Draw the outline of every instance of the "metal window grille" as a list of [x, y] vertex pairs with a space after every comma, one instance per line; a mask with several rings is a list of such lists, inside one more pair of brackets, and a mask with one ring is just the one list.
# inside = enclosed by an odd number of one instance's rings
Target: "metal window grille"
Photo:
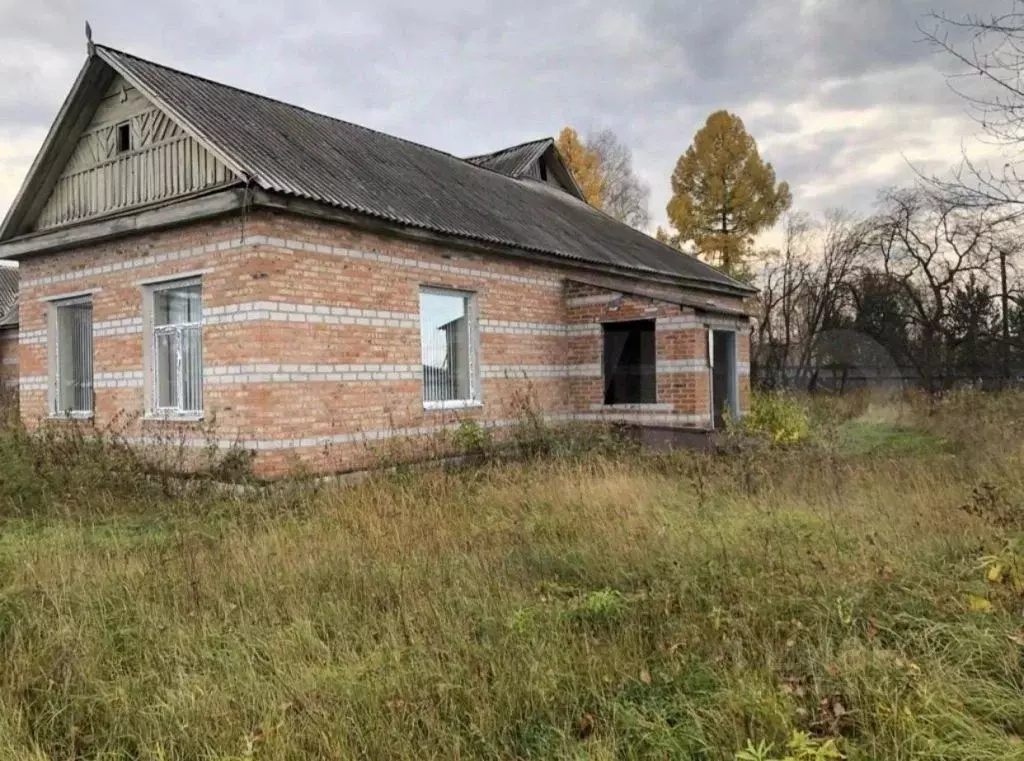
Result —
[[94, 405], [92, 303], [86, 299], [57, 304], [55, 316], [55, 336], [56, 360], [54, 369], [53, 412], [57, 414], [92, 413]]
[[153, 291], [153, 327], [152, 331], [153, 349], [153, 406], [156, 412], [167, 414], [197, 414], [203, 410], [202, 391], [202, 351], [201, 286], [198, 282], [161, 288]]

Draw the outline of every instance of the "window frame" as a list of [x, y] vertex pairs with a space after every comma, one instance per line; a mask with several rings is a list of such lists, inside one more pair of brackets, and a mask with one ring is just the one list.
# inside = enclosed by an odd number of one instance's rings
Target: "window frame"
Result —
[[[115, 127], [115, 155], [118, 156], [130, 153], [133, 149], [133, 140], [130, 120], [118, 123]], [[122, 130], [125, 130], [127, 137], [127, 146], [122, 149], [121, 140]]]
[[[49, 414], [51, 418], [92, 419], [95, 414], [95, 356], [93, 306], [92, 292], [50, 300], [47, 309], [49, 344], [48, 381], [49, 395], [48, 404]], [[60, 311], [65, 308], [88, 305], [90, 314], [89, 325], [89, 379], [87, 383], [90, 409], [61, 409], [61, 358]]]
[[[419, 332], [421, 381], [421, 398], [424, 410], [453, 410], [479, 407], [483, 405], [481, 385], [478, 294], [474, 291], [443, 286], [421, 285], [417, 293], [417, 312]], [[466, 305], [467, 331], [467, 356], [469, 396], [463, 399], [441, 400], [428, 400], [423, 358], [423, 336], [422, 332], [423, 310], [421, 298], [425, 294], [429, 294], [463, 299]]]
[[[175, 276], [171, 278], [143, 284], [144, 296], [145, 355], [144, 374], [146, 381], [146, 419], [180, 421], [199, 421], [205, 417], [203, 332], [203, 285], [201, 276]], [[175, 370], [180, 398], [184, 389], [185, 373], [181, 359], [184, 336], [188, 330], [197, 330], [199, 337], [199, 409], [185, 409], [181, 406], [163, 407], [159, 405], [159, 384], [160, 380], [157, 343], [161, 335], [176, 335], [178, 348]], [[196, 322], [156, 325], [156, 300], [158, 295], [164, 292], [199, 287], [199, 314]]]
[[[607, 321], [601, 323], [601, 367], [602, 389], [601, 407], [627, 408], [659, 408], [657, 345], [657, 320], [653, 318], [638, 318], [638, 319]], [[607, 354], [608, 348], [608, 336], [610, 332], [622, 332], [622, 326], [634, 325], [639, 323], [650, 324], [649, 334], [652, 344], [650, 370], [649, 376], [651, 399], [646, 401], [608, 401], [608, 395], [613, 379], [609, 377], [609, 366]]]

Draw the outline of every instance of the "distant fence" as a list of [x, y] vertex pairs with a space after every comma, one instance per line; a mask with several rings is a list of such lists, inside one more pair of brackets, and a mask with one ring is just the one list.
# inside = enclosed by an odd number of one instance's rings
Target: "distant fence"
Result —
[[[781, 372], [777, 367], [768, 372], [753, 362], [751, 368], [752, 384], [757, 388], [784, 388], [798, 390], [840, 392], [864, 389], [895, 390], [927, 387], [929, 383], [912, 368], [886, 368], [882, 370], [862, 367], [842, 368], [833, 367], [807, 368], [790, 367]], [[932, 384], [944, 389], [961, 388], [973, 388], [987, 390], [1024, 387], [1024, 372], [1016, 372], [1007, 376], [988, 373], [976, 375], [944, 374], [939, 378], [933, 379]]]

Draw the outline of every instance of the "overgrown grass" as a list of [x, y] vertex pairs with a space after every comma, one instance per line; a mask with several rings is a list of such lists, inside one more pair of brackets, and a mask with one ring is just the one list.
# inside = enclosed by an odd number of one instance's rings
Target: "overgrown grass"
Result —
[[[780, 448], [738, 447], [726, 455], [645, 454], [604, 444], [598, 452], [546, 448], [523, 463], [495, 462], [457, 470], [393, 472], [347, 488], [290, 483], [239, 498], [212, 488], [173, 494], [143, 477], [132, 487], [92, 479], [90, 493], [71, 487], [0, 487], [0, 759], [663, 758], [731, 759], [748, 746], [780, 759], [795, 729], [834, 744], [848, 759], [1024, 759], [1024, 592], [1013, 580], [1014, 539], [1024, 532], [1023, 399], [1009, 396], [886, 405], [811, 410], [816, 435], [810, 443]], [[838, 430], [894, 424], [949, 446], [847, 446]], [[0, 437], [0, 477], [35, 444]], [[47, 463], [49, 484], [72, 484], [76, 468], [95, 468], [74, 459]]]

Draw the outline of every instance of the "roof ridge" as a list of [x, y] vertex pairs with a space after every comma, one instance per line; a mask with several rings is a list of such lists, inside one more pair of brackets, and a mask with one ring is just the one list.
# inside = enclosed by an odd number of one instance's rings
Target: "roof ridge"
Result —
[[[393, 140], [425, 149], [473, 166], [484, 169], [466, 159], [444, 150], [350, 121], [314, 110], [310, 108], [276, 98], [189, 72], [129, 53], [119, 49], [96, 43], [95, 48], [129, 58], [199, 81], [296, 110], [304, 112], [314, 116], [343, 124]], [[525, 145], [537, 141], [526, 141], [520, 145]]]
[[491, 152], [465, 157], [462, 159], [472, 163], [476, 160], [480, 159], [496, 157], [533, 144], [538, 144], [544, 142], [555, 142], [553, 137], [548, 136], [532, 140], [529, 140]]

